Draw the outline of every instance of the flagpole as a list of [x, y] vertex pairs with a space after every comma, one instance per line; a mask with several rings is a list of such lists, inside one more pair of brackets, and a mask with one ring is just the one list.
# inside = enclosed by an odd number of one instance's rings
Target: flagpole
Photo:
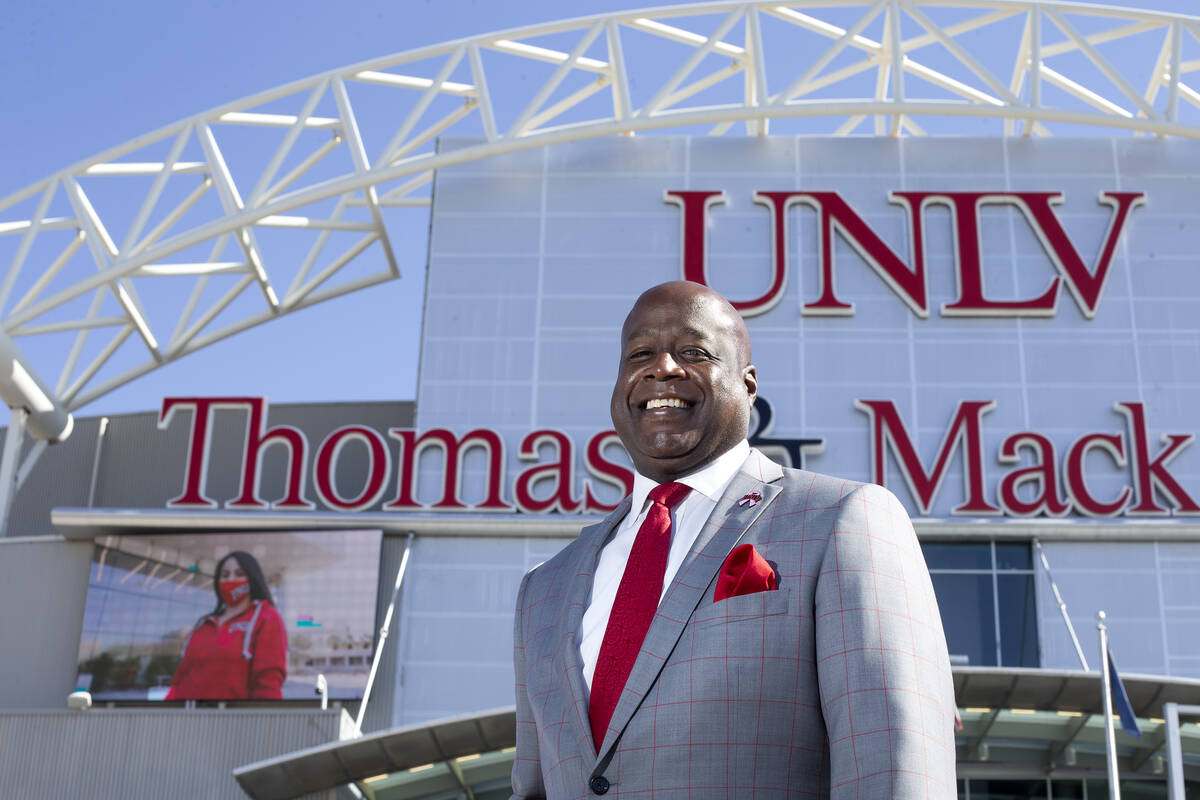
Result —
[[1106, 758], [1110, 800], [1120, 800], [1120, 792], [1113, 715], [1111, 687], [1110, 683], [1106, 619], [1106, 613], [1102, 610], [1097, 613], [1097, 627], [1099, 634], [1104, 720], [1105, 724]]
[[1034, 538], [1032, 542], [1050, 584], [1054, 599], [1057, 605], [1083, 669], [1085, 672], [1090, 669], [1079, 640], [1069, 615], [1066, 604], [1054, 579], [1048, 559], [1038, 539]]

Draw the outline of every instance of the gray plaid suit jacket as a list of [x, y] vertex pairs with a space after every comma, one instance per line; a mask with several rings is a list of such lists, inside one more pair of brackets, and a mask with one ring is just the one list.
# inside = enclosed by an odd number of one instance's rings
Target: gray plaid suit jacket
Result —
[[[956, 798], [953, 689], [945, 640], [928, 572], [906, 511], [884, 488], [781, 467], [754, 450], [710, 516], [660, 604], [602, 743], [596, 748], [589, 729], [587, 688], [582, 676], [577, 637], [600, 548], [629, 509], [628, 498], [603, 521], [584, 529], [578, 539], [524, 577], [518, 597], [515, 630], [517, 742], [512, 782], [515, 798], [591, 798], [596, 794], [588, 782], [602, 775], [612, 799], [712, 798]], [[729, 551], [748, 541], [776, 567], [779, 589], [713, 602], [717, 574]], [[762, 493], [762, 502], [739, 506], [737, 501], [753, 490]]]

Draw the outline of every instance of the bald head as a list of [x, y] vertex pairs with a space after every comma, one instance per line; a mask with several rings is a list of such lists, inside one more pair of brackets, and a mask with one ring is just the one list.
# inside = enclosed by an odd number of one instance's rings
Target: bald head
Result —
[[742, 317], [726, 298], [705, 285], [689, 281], [671, 281], [651, 287], [639, 296], [625, 322], [622, 331], [622, 341], [630, 334], [629, 326], [642, 306], [663, 306], [676, 308], [682, 314], [694, 311], [706, 311], [710, 318], [720, 323], [720, 327], [730, 338], [738, 354], [740, 368], [749, 365], [752, 359], [749, 332]]
[[614, 426], [639, 473], [661, 484], [703, 468], [745, 438], [757, 388], [756, 372], [750, 361], [751, 352], [748, 332], [740, 315], [723, 297], [702, 284], [676, 280], [650, 288], [637, 299], [622, 328], [622, 355], [610, 407]]

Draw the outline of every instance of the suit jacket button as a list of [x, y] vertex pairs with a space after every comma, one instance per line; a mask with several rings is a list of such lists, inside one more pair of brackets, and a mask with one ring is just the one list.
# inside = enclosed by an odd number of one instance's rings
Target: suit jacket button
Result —
[[589, 787], [594, 794], [599, 795], [604, 795], [609, 791], [610, 783], [604, 776], [593, 776], [589, 782]]

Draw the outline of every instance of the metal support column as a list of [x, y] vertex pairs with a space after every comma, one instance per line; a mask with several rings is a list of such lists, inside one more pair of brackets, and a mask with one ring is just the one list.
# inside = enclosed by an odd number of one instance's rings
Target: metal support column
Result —
[[408, 535], [394, 584], [393, 590], [383, 623], [380, 629], [378, 643], [375, 649], [369, 674], [355, 724], [357, 735], [361, 736], [362, 732], [361, 728], [370, 696], [384, 648], [389, 635], [391, 622], [409, 559], [415, 535], [411, 531]]
[[21, 446], [23, 442], [28, 412], [21, 408], [13, 408], [10, 414], [10, 419], [5, 438], [2, 455], [0, 455], [0, 537], [7, 535], [8, 521], [12, 503], [17, 487]]
[[1163, 704], [1166, 733], [1165, 747], [1167, 755], [1169, 800], [1186, 800], [1185, 791], [1184, 769], [1180, 733], [1180, 716], [1196, 718], [1200, 716], [1200, 705], [1183, 705], [1172, 702]]

